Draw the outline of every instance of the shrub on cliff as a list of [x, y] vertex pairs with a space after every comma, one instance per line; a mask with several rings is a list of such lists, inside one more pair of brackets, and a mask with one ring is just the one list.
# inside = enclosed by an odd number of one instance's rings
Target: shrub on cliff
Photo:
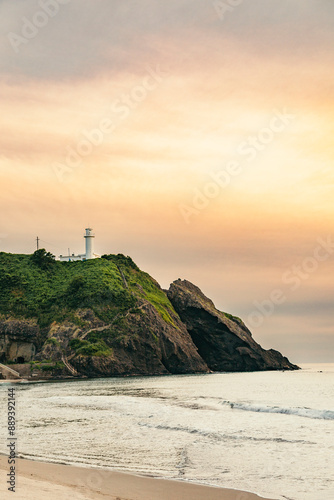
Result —
[[75, 350], [76, 355], [89, 356], [110, 356], [112, 353], [112, 351], [103, 340], [97, 340], [94, 342], [90, 342], [86, 340], [73, 339], [69, 342], [69, 346], [74, 352]]

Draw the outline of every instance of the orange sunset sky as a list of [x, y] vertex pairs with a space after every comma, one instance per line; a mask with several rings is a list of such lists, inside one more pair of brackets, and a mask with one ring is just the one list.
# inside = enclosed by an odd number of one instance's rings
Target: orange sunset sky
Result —
[[204, 0], [52, 0], [0, 1], [0, 102], [0, 170], [1, 192], [0, 249], [6, 252], [33, 253], [37, 234], [48, 251], [57, 254], [83, 251], [83, 229], [91, 225], [96, 233], [95, 250], [99, 253], [125, 253], [166, 288], [178, 277], [192, 281], [214, 300], [217, 307], [242, 317], [264, 348], [277, 348], [297, 363], [333, 361], [334, 182], [333, 151], [334, 113], [334, 3], [330, 0], [253, 0], [217, 2]]

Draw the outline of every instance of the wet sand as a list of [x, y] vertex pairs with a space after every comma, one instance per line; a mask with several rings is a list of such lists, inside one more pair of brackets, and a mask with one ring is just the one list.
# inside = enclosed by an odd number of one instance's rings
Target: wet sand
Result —
[[20, 459], [16, 459], [16, 489], [15, 494], [7, 489], [9, 487], [7, 475], [9, 471], [8, 458], [0, 455], [0, 498], [4, 500], [10, 499], [21, 500], [75, 500], [100, 500], [104, 499], [119, 500], [259, 500], [263, 498], [251, 493], [227, 489], [204, 486], [186, 482], [157, 479], [108, 470], [78, 467], [46, 463]]

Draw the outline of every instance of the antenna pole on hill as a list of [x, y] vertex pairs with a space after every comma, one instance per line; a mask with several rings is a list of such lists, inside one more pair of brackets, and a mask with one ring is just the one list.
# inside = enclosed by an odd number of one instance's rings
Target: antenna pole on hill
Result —
[[37, 250], [39, 250], [39, 241], [40, 241], [39, 237], [36, 238], [37, 246]]

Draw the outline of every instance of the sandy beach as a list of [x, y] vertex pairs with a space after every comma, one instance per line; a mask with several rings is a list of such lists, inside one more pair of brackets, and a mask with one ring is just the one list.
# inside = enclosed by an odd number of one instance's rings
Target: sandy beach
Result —
[[[16, 483], [15, 500], [57, 500], [61, 498], [65, 500], [102, 500], [107, 498], [113, 500], [260, 500], [261, 497], [254, 494], [233, 490], [210, 487], [182, 482], [156, 479], [118, 472], [45, 463], [19, 459], [16, 463]], [[13, 498], [13, 493], [8, 491], [7, 478], [8, 468], [7, 457], [0, 456], [0, 497], [5, 500]]]

